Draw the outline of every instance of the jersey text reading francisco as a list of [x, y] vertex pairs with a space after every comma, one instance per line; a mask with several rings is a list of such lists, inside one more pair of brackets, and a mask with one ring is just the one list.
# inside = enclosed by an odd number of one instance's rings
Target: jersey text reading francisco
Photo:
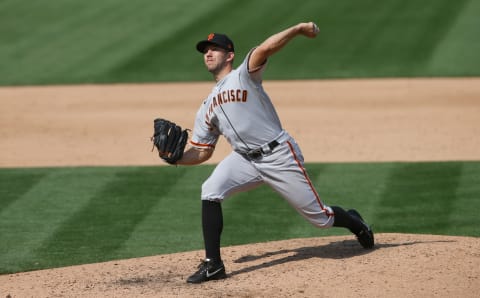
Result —
[[213, 112], [213, 109], [219, 105], [226, 104], [224, 103], [241, 102], [247, 102], [248, 92], [247, 90], [237, 89], [228, 89], [230, 90], [225, 90], [217, 94], [217, 96], [214, 96], [210, 104], [207, 115], [206, 114], [207, 122], [207, 123], [211, 121], [209, 121], [210, 116]]
[[232, 102], [246, 102], [247, 100], [248, 92], [247, 90], [235, 89], [231, 89], [229, 90], [225, 90], [217, 94], [217, 96], [214, 96], [212, 100], [211, 107], [209, 108], [212, 108], [220, 104]]

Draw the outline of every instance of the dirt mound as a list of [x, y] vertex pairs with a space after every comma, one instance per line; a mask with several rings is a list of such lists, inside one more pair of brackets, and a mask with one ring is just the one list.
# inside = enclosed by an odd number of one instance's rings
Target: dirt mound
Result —
[[1, 293], [4, 297], [9, 294], [13, 297], [200, 297], [410, 297], [476, 297], [480, 288], [480, 238], [423, 235], [377, 234], [377, 247], [373, 250], [364, 250], [352, 236], [340, 236], [289, 240], [222, 248], [229, 277], [224, 280], [214, 281], [199, 285], [186, 284], [185, 280], [193, 271], [203, 255], [202, 251], [189, 252], [94, 264], [0, 276]]

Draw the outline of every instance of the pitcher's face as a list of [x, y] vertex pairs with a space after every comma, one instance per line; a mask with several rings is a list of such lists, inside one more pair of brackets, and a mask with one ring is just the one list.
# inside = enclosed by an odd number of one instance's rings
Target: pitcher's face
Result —
[[213, 74], [217, 74], [221, 72], [229, 63], [233, 58], [233, 53], [225, 50], [217, 46], [213, 45], [210, 45], [205, 48], [204, 53], [204, 62], [207, 68], [207, 70]]

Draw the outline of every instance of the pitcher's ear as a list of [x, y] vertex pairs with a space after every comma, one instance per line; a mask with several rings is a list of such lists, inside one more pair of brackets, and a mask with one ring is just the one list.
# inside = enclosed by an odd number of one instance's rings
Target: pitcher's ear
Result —
[[227, 61], [233, 61], [235, 56], [235, 53], [233, 52], [227, 52], [228, 58], [227, 56]]

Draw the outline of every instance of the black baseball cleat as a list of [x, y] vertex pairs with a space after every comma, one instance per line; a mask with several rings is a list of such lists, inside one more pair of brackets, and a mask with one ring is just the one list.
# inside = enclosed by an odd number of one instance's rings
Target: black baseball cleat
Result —
[[374, 247], [374, 235], [373, 231], [370, 226], [367, 225], [364, 221], [360, 214], [356, 211], [356, 210], [352, 209], [347, 211], [349, 214], [359, 219], [362, 224], [363, 227], [362, 227], [361, 231], [355, 234], [357, 238], [357, 239], [362, 246], [362, 247], [366, 249], [370, 249]]
[[224, 265], [222, 261], [218, 262], [215, 262], [209, 259], [205, 259], [198, 267], [198, 271], [196, 272], [187, 279], [187, 283], [200, 283], [205, 282], [211, 280], [216, 280], [223, 279], [227, 277]]

